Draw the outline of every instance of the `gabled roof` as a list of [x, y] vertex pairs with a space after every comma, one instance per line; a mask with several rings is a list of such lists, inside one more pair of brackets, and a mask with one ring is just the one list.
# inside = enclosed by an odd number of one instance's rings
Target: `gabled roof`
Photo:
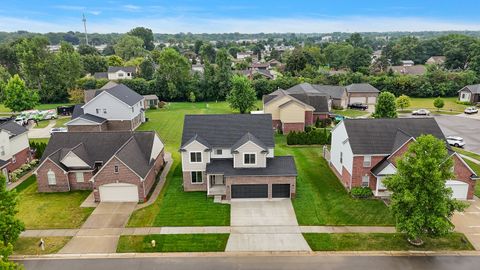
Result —
[[328, 113], [329, 111], [329, 102], [327, 97], [326, 96], [319, 93], [314, 93], [316, 94], [291, 94], [289, 95], [299, 100], [304, 103], [309, 105], [314, 108], [314, 112], [321, 113]]
[[108, 79], [108, 73], [106, 72], [95, 72], [93, 76], [96, 79]]
[[380, 172], [390, 165], [391, 164], [388, 159], [388, 156], [385, 157], [371, 169], [371, 171], [374, 175], [378, 176]]
[[206, 166], [206, 173], [211, 174], [222, 174], [226, 176], [297, 176], [297, 172], [296, 167], [294, 160], [292, 156], [277, 156], [273, 158], [267, 158], [267, 163], [265, 168], [233, 168], [231, 159], [212, 159]]
[[0, 125], [0, 130], [4, 130], [11, 134], [10, 137], [11, 138], [19, 135], [28, 131], [26, 128], [18, 124], [13, 121], [8, 121], [1, 124]]
[[280, 88], [275, 91], [267, 95], [264, 95], [263, 98], [263, 103], [266, 104], [273, 100], [274, 99], [280, 96], [284, 96], [287, 95], [286, 91]]
[[118, 158], [141, 177], [145, 177], [152, 166], [154, 161], [150, 160], [155, 134], [153, 131], [138, 132], [124, 132], [119, 131], [115, 132], [70, 132], [54, 133], [50, 139], [48, 144], [40, 161], [41, 164], [47, 157], [67, 172], [69, 170], [60, 162], [66, 154], [71, 151], [87, 163], [93, 168], [95, 162], [101, 161], [104, 164], [114, 156]]
[[185, 117], [181, 143], [182, 147], [186, 145], [196, 135], [206, 141], [212, 148], [221, 147], [230, 148], [248, 132], [260, 140], [267, 148], [274, 148], [274, 133], [271, 125], [273, 117], [269, 114], [211, 114], [209, 115], [186, 115]]
[[[430, 134], [445, 141], [446, 140], [444, 135], [434, 118], [397, 118], [395, 119], [346, 119], [343, 121], [348, 135], [350, 145], [354, 154], [365, 155], [370, 155], [375, 154], [386, 155], [391, 154], [394, 148], [404, 139], [409, 136], [415, 138], [425, 134]], [[399, 130], [405, 134], [400, 136]]]
[[121, 70], [121, 71], [134, 73], [136, 72], [136, 68], [131, 66], [129, 67], [123, 67], [113, 66], [109, 66], [108, 69], [108, 73], [113, 73]]
[[379, 93], [380, 91], [371, 85], [367, 83], [359, 83], [355, 84], [351, 84], [347, 86], [346, 85], [347, 92], [352, 93]]
[[250, 141], [257, 145], [265, 151], [268, 151], [268, 148], [264, 145], [265, 144], [249, 132], [248, 132], [238, 140], [231, 148], [232, 152], [237, 150], [239, 148], [246, 143]]
[[82, 108], [84, 104], [76, 104], [73, 111], [72, 116], [70, 121], [66, 123], [67, 125], [74, 120], [78, 118], [88, 120], [86, 121], [94, 122], [100, 124], [106, 121], [107, 121], [107, 119], [97, 116], [90, 114], [85, 114], [83, 108]]
[[466, 89], [470, 91], [471, 93], [475, 94], [479, 94], [480, 92], [480, 84], [476, 84], [474, 85], [468, 85], [463, 88], [460, 90], [459, 91], [459, 92]]
[[186, 146], [195, 141], [196, 141], [208, 148], [209, 150], [211, 149], [211, 145], [204, 139], [196, 134], [191, 138], [183, 144], [182, 142], [181, 150], [183, 150]]
[[398, 128], [396, 135], [395, 133], [394, 143], [392, 149], [392, 153], [399, 149], [401, 147], [408, 141], [413, 138], [412, 136], [406, 133], [399, 129]]
[[130, 106], [132, 106], [144, 99], [143, 96], [142, 96], [123, 84], [119, 84], [110, 88], [97, 91], [95, 97], [104, 92], [106, 92], [111, 95]]
[[158, 96], [151, 94], [153, 95], [143, 95], [143, 97], [147, 100], [159, 100]]
[[101, 89], [109, 89], [113, 87], [118, 85], [118, 83], [112, 81], [108, 81], [105, 85], [100, 88]]
[[341, 99], [346, 91], [346, 90], [344, 86], [324, 85], [313, 85], [313, 86], [319, 93], [324, 94], [328, 96], [333, 99]]

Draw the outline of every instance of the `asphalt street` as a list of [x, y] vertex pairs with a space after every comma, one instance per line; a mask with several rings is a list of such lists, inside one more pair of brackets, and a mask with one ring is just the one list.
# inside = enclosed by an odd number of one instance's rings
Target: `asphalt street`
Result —
[[448, 115], [438, 115], [434, 117], [445, 135], [446, 136], [454, 135], [455, 136], [459, 136], [463, 138], [466, 144], [464, 148], [467, 150], [478, 153], [480, 153], [480, 120], [464, 117]]
[[48, 259], [23, 261], [27, 270], [82, 270], [86, 269], [105, 270], [140, 270], [163, 269], [174, 270], [193, 269], [197, 270], [232, 269], [240, 269], [244, 270], [251, 269], [293, 269], [297, 270], [316, 269], [353, 269], [357, 270], [368, 269], [434, 269], [438, 270], [447, 269], [464, 270], [479, 269], [480, 261], [480, 256], [414, 256], [410, 257], [402, 256], [320, 256], [244, 256], [208, 257], [166, 257], [144, 258], [116, 258], [94, 259]]

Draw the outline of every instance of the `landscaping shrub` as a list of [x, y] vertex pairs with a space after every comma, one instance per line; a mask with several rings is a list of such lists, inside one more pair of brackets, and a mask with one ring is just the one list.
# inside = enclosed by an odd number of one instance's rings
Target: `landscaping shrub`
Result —
[[366, 187], [353, 187], [350, 192], [352, 197], [357, 198], [368, 198], [372, 196], [373, 194], [372, 190], [370, 188]]
[[16, 181], [20, 178], [26, 174], [38, 164], [38, 159], [34, 159], [28, 163], [24, 164], [19, 168], [10, 173], [9, 174], [9, 179], [11, 182], [15, 182]]
[[30, 142], [30, 147], [33, 151], [34, 149], [35, 157], [35, 158], [40, 159], [42, 156], [45, 149], [47, 145], [46, 143], [42, 142], [37, 142], [34, 141]]
[[287, 138], [287, 145], [302, 145], [323, 144], [330, 144], [331, 136], [329, 130], [325, 129], [318, 129], [313, 127], [309, 127], [306, 132], [295, 132], [295, 131], [288, 133]]

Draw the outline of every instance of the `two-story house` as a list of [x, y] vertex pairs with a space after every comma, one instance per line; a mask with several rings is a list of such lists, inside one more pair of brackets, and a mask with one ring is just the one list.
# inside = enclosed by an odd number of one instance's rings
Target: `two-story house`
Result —
[[95, 201], [110, 202], [140, 202], [145, 201], [150, 191], [153, 187], [157, 176], [164, 164], [164, 145], [156, 133], [152, 131], [117, 131], [115, 132], [76, 132], [54, 133], [50, 139], [41, 159], [38, 167], [35, 171], [37, 178], [39, 192], [65, 192], [77, 190], [93, 190]]
[[348, 189], [361, 186], [371, 188], [375, 196], [386, 197], [391, 195], [381, 181], [386, 177], [396, 173], [397, 160], [406, 152], [410, 144], [415, 141], [418, 136], [429, 134], [445, 141], [450, 155], [454, 161], [454, 170], [455, 178], [446, 181], [446, 186], [452, 189], [454, 198], [461, 199], [473, 199], [475, 184], [477, 177], [473, 171], [456, 152], [452, 151], [447, 143], [444, 135], [434, 118], [400, 118], [396, 119], [346, 119], [337, 125], [332, 131], [332, 139], [330, 157], [330, 165], [344, 186]]
[[94, 78], [99, 79], [117, 80], [128, 79], [132, 79], [136, 72], [136, 67], [127, 67], [109, 66], [107, 72], [97, 72], [94, 74]]
[[8, 179], [9, 175], [8, 174], [19, 168], [24, 164], [29, 162], [31, 158], [31, 155], [29, 146], [28, 133], [26, 128], [12, 121], [8, 121], [0, 124], [0, 169], [3, 175]]
[[208, 196], [215, 196], [227, 200], [239, 198], [290, 198], [295, 196], [297, 170], [292, 156], [274, 156], [274, 133], [271, 126], [272, 118], [270, 114], [220, 114], [218, 115], [186, 115], [184, 125], [180, 150], [182, 159], [183, 185], [185, 191], [206, 191]]
[[145, 98], [123, 84], [113, 84], [108, 88], [95, 90], [93, 97], [86, 104], [79, 104], [75, 106], [72, 116], [72, 120], [66, 123], [68, 130], [73, 132], [119, 130], [135, 130], [141, 123], [145, 122]]

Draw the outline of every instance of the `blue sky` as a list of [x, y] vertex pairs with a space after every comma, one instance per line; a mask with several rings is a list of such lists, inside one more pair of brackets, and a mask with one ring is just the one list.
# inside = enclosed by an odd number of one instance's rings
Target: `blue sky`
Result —
[[87, 16], [89, 32], [125, 32], [136, 26], [146, 26], [158, 33], [192, 32], [196, 33], [241, 32], [246, 33], [269, 32], [327, 32], [340, 31], [349, 32], [382, 31], [460, 30], [480, 30], [480, 21], [477, 14], [480, 7], [480, 0], [397, 0], [393, 1], [343, 0], [291, 0], [287, 1], [259, 0], [255, 1], [245, 0], [240, 1], [216, 0], [174, 0], [155, 1], [151, 0], [71, 1], [36, 0], [5, 0], [0, 10], [0, 31], [26, 30], [35, 32], [82, 31], [83, 27], [81, 20], [82, 12]]

